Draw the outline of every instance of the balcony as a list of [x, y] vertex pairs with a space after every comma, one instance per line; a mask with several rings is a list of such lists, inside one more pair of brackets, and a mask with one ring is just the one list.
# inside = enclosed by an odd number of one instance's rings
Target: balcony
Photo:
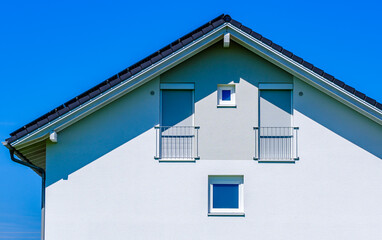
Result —
[[193, 161], [199, 159], [198, 152], [198, 133], [199, 127], [193, 126], [155, 126], [156, 132], [156, 154], [155, 158], [161, 161]]
[[255, 133], [255, 155], [254, 159], [262, 162], [293, 162], [299, 159], [298, 154], [298, 127], [254, 127]]

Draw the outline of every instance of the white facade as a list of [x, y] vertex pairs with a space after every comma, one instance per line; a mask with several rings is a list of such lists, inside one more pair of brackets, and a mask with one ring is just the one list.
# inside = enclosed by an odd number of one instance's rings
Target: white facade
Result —
[[[223, 43], [219, 42], [79, 121], [59, 132], [57, 143], [47, 142], [46, 169], [47, 176], [46, 199], [46, 240], [75, 239], [259, 239], [265, 240], [278, 239], [382, 239], [382, 146], [382, 126], [344, 104], [232, 41], [228, 48], [223, 48]], [[200, 125], [198, 143], [200, 160], [186, 162], [163, 162], [154, 158], [156, 151], [156, 126], [160, 124], [161, 108], [160, 89], [161, 83], [193, 83], [195, 108], [193, 119], [195, 127]], [[259, 84], [288, 84], [292, 86], [292, 126], [299, 127], [298, 144], [299, 160], [292, 162], [259, 163], [253, 159], [255, 154], [255, 134], [253, 128], [259, 126]], [[243, 216], [209, 216], [209, 176], [233, 176], [243, 176]], [[222, 108], [218, 106], [218, 84], [234, 84], [236, 107]]]

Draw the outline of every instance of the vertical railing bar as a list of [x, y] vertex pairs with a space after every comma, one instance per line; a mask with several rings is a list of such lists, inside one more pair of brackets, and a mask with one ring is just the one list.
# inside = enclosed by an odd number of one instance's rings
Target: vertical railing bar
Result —
[[298, 128], [296, 128], [295, 132], [296, 130], [296, 158], [299, 158], [298, 153]]
[[289, 153], [287, 146], [288, 146], [289, 136], [288, 138], [289, 134], [289, 128], [284, 128], [283, 135], [284, 135], [283, 138], [283, 157], [284, 159], [288, 159]]
[[184, 127], [182, 127], [182, 129], [181, 134], [182, 134], [179, 138], [179, 148], [178, 146], [179, 150], [179, 158], [183, 158], [181, 157], [185, 155], [184, 152], [184, 141], [186, 133], [185, 135], [184, 130], [185, 130]]
[[283, 149], [283, 145], [284, 137], [283, 139], [284, 130], [285, 130], [284, 128], [280, 128], [280, 130], [279, 130], [281, 138], [280, 137], [279, 144], [279, 159], [283, 159], [284, 158], [283, 154], [284, 156]]
[[158, 134], [159, 136], [158, 140], [159, 142], [158, 148], [159, 154], [159, 158], [162, 158], [162, 148], [161, 150], [162, 146], [162, 128], [160, 127], [158, 128], [159, 132]]
[[175, 148], [174, 143], [174, 137], [173, 139], [174, 133], [176, 130], [175, 131], [173, 127], [171, 130], [172, 135], [171, 133], [171, 140], [172, 138], [171, 143], [171, 156], [175, 156], [175, 151], [174, 153]]
[[[281, 158], [281, 154], [280, 149], [281, 151], [280, 147], [281, 148], [280, 140], [279, 140], [280, 138], [276, 136], [275, 135], [275, 139], [277, 139], [277, 141], [275, 141], [277, 145], [277, 159], [280, 159]], [[281, 135], [282, 129], [283, 128], [276, 128], [276, 131], [275, 131], [278, 135], [279, 136]]]
[[174, 154], [175, 158], [178, 158], [179, 151], [177, 146], [178, 144], [179, 132], [181, 128], [182, 127], [176, 127], [175, 130], [175, 135], [174, 139], [175, 137], [174, 146]]
[[288, 138], [287, 137], [286, 133], [288, 130], [288, 129], [284, 127], [283, 130], [282, 145], [282, 157], [283, 159], [287, 159], [287, 147], [286, 149], [287, 142], [286, 142]]
[[295, 130], [293, 129], [291, 129], [292, 133], [292, 140], [291, 145], [292, 151], [291, 149], [292, 153], [292, 156], [290, 157], [295, 158], [296, 154], [295, 153], [295, 146], [294, 148], [295, 144]]
[[284, 130], [285, 130], [283, 127], [279, 129], [280, 136], [279, 139], [281, 139], [277, 142], [279, 142], [279, 159], [283, 159], [283, 138]]
[[266, 145], [264, 145], [268, 148], [265, 150], [265, 154], [267, 154], [263, 157], [268, 158], [267, 156], [269, 156], [269, 151], [271, 146], [269, 141], [268, 134], [269, 129], [267, 128], [266, 127], [264, 134], [265, 132], [265, 136], [264, 140]]
[[[275, 146], [274, 140], [273, 142], [272, 139], [272, 132], [274, 131], [273, 128], [273, 127], [268, 130], [270, 130], [271, 138], [268, 139], [271, 139], [271, 145], [272, 143], [271, 152], [274, 153]], [[275, 158], [274, 154], [273, 154], [272, 158]]]

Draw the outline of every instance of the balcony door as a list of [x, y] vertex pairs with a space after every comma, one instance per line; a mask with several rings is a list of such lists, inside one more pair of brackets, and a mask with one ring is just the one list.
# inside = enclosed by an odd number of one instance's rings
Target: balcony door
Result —
[[195, 133], [195, 128], [193, 122], [194, 103], [193, 96], [193, 90], [166, 90], [163, 89], [161, 96], [161, 145], [160, 149], [161, 158], [166, 159], [191, 159], [194, 157]]
[[161, 125], [170, 127], [175, 126], [193, 126], [193, 113], [194, 109], [193, 94], [193, 90], [162, 90], [162, 109], [161, 113], [162, 113]]
[[260, 127], [292, 127], [292, 117], [291, 90], [260, 90]]
[[292, 152], [293, 144], [293, 138], [292, 117], [292, 103], [291, 99], [292, 95], [292, 90], [270, 90], [260, 90], [260, 106], [259, 119], [260, 123], [259, 134], [259, 140], [260, 159], [265, 160], [273, 160], [277, 161], [282, 160], [288, 160], [294, 157]]

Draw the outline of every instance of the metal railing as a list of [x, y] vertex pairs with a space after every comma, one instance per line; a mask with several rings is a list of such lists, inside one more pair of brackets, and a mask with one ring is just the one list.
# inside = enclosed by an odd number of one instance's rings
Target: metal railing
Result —
[[198, 153], [198, 133], [199, 127], [193, 126], [156, 126], [156, 154], [155, 159], [182, 160], [193, 160], [199, 158]]
[[298, 127], [254, 127], [255, 133], [255, 155], [254, 159], [261, 161], [294, 161], [299, 159], [298, 154]]

